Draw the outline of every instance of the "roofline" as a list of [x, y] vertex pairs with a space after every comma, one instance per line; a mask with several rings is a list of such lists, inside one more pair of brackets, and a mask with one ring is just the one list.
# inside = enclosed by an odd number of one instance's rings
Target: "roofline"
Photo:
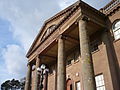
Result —
[[73, 5], [75, 5], [80, 1], [75, 2], [75, 3], [71, 5], [59, 12], [55, 15], [45, 21], [43, 25], [39, 31], [38, 35], [36, 36], [31, 46], [26, 55], [27, 58], [28, 56], [28, 55], [34, 45], [38, 39], [38, 38], [42, 31], [45, 27], [47, 23], [48, 23], [52, 20], [60, 16], [64, 13], [68, 11], [70, 10], [68, 9], [73, 9], [71, 8], [75, 6]]
[[101, 12], [108, 16], [120, 7], [120, 0], [111, 0], [111, 2], [110, 2], [102, 8], [100, 10]]
[[[26, 55], [27, 59], [31, 54], [30, 52], [34, 53], [33, 52], [34, 50], [31, 51], [32, 48], [38, 39], [38, 38], [42, 32], [42, 31], [45, 27], [47, 23], [48, 23], [52, 20], [58, 17], [69, 10], [70, 9], [71, 10], [76, 4], [76, 6], [80, 4], [80, 2], [81, 1], [78, 1], [76, 2], [65, 9], [58, 13], [54, 16], [47, 20], [45, 22], [39, 32], [33, 43], [28, 52]], [[89, 7], [97, 13], [102, 16], [106, 16], [104, 14], [100, 12], [96, 9], [92, 7], [88, 4], [82, 1], [81, 2], [82, 3]], [[66, 19], [65, 17], [63, 20], [63, 22], [65, 18]], [[73, 7], [72, 8], [72, 6], [73, 6]], [[36, 48], [35, 47], [35, 49], [36, 49]]]
[[50, 18], [45, 21], [48, 22], [49, 22], [57, 17], [58, 17], [64, 13], [66, 12], [73, 7], [75, 6], [73, 5], [77, 5], [76, 4], [80, 2], [78, 1], [76, 1], [76, 2], [69, 6], [64, 9], [56, 14]]
[[103, 7], [104, 8], [106, 8], [110, 5], [115, 1], [117, 0], [111, 0], [108, 4]]

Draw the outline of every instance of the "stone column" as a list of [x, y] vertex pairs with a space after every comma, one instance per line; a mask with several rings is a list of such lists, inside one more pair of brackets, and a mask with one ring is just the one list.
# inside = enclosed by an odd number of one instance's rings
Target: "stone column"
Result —
[[30, 90], [31, 88], [31, 76], [32, 70], [32, 66], [29, 62], [28, 67], [28, 69], [26, 79], [25, 86], [25, 90]]
[[94, 76], [94, 72], [92, 60], [92, 56], [90, 51], [89, 38], [87, 27], [87, 23], [88, 21], [87, 17], [83, 17], [80, 21], [79, 19], [79, 34], [80, 44], [81, 58], [82, 58], [81, 63], [82, 76], [83, 90], [96, 90], [96, 88]]
[[37, 70], [38, 67], [40, 67], [41, 61], [39, 57], [40, 56], [37, 56], [36, 61], [36, 68], [35, 73], [36, 71], [35, 81], [35, 85], [34, 86], [35, 90], [39, 90], [40, 77], [40, 74]]
[[57, 68], [57, 90], [66, 90], [66, 66], [65, 53], [64, 54], [65, 50], [64, 41], [61, 35], [58, 40], [58, 55]]

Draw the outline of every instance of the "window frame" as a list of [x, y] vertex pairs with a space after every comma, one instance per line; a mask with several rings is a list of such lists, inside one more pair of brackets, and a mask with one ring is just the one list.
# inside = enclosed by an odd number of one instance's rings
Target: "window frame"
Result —
[[81, 82], [80, 81], [76, 81], [78, 82], [75, 82], [75, 90], [79, 90], [77, 88], [77, 84], [80, 83], [80, 90], [82, 90], [81, 86]]
[[[120, 23], [120, 19], [118, 19], [114, 21], [112, 25], [112, 30], [114, 38], [115, 41], [120, 39], [120, 25], [119, 27], [115, 29], [115, 25], [118, 23]], [[117, 35], [116, 33], [117, 31]]]
[[[96, 89], [97, 90], [99, 90], [101, 87], [105, 89], [103, 90], [106, 90], [105, 86], [105, 82], [104, 75], [102, 73], [95, 76]], [[96, 80], [96, 78], [98, 78], [99, 76], [99, 80]], [[99, 84], [98, 86], [96, 85]], [[101, 76], [103, 77], [100, 77]], [[97, 81], [98, 81], [98, 82], [97, 83]], [[102, 84], [103, 84], [103, 85], [102, 86]]]
[[99, 51], [99, 41], [98, 40], [94, 40], [90, 42], [90, 49], [91, 53], [95, 53], [95, 52]]

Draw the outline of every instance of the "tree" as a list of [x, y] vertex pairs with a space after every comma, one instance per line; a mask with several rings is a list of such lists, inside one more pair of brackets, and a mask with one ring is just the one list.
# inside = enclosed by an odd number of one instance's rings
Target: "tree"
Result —
[[22, 90], [24, 90], [25, 82], [25, 78], [23, 78], [19, 81], [20, 80], [11, 79], [13, 80], [8, 80], [1, 84], [1, 90], [19, 90], [17, 89]]
[[25, 79], [27, 78], [22, 78], [20, 81], [20, 86], [21, 90], [24, 90], [25, 84]]
[[20, 84], [19, 80], [12, 79], [11, 82], [12, 90], [20, 89]]
[[2, 85], [1, 83], [1, 90], [15, 90], [20, 89], [20, 84], [19, 80], [12, 79], [11, 81], [9, 80], [5, 81]]
[[11, 89], [10, 82], [10, 80], [5, 81], [2, 85], [1, 83], [1, 90], [7, 90]]

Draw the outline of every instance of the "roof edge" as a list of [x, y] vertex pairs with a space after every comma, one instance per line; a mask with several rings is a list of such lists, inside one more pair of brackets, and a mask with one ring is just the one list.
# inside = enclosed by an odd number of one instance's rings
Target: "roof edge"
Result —
[[42, 32], [42, 31], [45, 27], [47, 23], [48, 23], [52, 20], [58, 17], [62, 14], [68, 11], [69, 10], [71, 10], [73, 6], [74, 8], [75, 4], [77, 6], [79, 3], [80, 5], [80, 2], [88, 6], [97, 13], [102, 16], [105, 16], [103, 13], [92, 7], [88, 4], [80, 0], [81, 1], [78, 1], [71, 5], [66, 8], [55, 15], [49, 19], [45, 21], [45, 22], [40, 30], [38, 34], [33, 42], [33, 43], [30, 48], [26, 55], [27, 59], [30, 55], [32, 51], [33, 53], [34, 49], [32, 50], [33, 47], [36, 42], [37, 42], [38, 38]]
[[110, 14], [118, 7], [120, 6], [119, 3], [120, 5], [120, 0], [113, 0], [110, 2], [102, 8], [101, 7], [100, 11], [108, 16]]
[[76, 2], [66, 8], [59, 12], [55, 15], [48, 19], [43, 23], [43, 25], [39, 31], [38, 35], [36, 36], [31, 46], [26, 55], [27, 59], [28, 58], [28, 54], [32, 51], [31, 50], [36, 42], [37, 42], [38, 38], [40, 35], [42, 31], [45, 27], [47, 23], [48, 23], [54, 19], [60, 16], [64, 13], [68, 11], [70, 10], [68, 9], [73, 9], [71, 8], [75, 6], [73, 5], [77, 5], [75, 4], [79, 3], [79, 1]]

